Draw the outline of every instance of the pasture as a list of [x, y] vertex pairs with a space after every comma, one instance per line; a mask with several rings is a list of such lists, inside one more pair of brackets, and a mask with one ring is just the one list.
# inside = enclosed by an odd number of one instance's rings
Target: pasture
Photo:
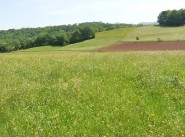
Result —
[[12, 53], [0, 55], [0, 64], [1, 68], [0, 79], [0, 102], [0, 132], [1, 136], [76, 136], [134, 136], [185, 136], [185, 62], [184, 64], [185, 54], [183, 51], [161, 52], [130, 52], [126, 53], [98, 52], [68, 52], [63, 52]]

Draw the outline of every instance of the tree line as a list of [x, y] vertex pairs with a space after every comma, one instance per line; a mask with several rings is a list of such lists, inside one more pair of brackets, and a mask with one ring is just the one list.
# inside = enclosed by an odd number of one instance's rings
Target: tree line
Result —
[[66, 45], [75, 43], [80, 42], [86, 40], [95, 38], [95, 33], [98, 32], [114, 29], [118, 28], [122, 28], [128, 26], [132, 26], [129, 24], [114, 24], [98, 22], [86, 22], [88, 23], [84, 23], [69, 25], [51, 26], [40, 28], [27, 28], [17, 29], [1, 30], [0, 33], [0, 52], [6, 52], [13, 51], [21, 49], [25, 49], [34, 47], [47, 45], [58, 46], [66, 46]]
[[185, 25], [185, 9], [181, 9], [179, 10], [169, 10], [163, 11], [159, 14], [158, 19], [158, 21], [159, 25], [164, 26], [180, 26]]

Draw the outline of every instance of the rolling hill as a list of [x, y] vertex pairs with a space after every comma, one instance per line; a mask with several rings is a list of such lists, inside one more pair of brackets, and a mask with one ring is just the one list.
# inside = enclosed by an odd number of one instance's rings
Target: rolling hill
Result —
[[[70, 50], [75, 50], [79, 51], [88, 50], [92, 50], [112, 45], [117, 43], [128, 42], [136, 42], [150, 41], [157, 42], [159, 37], [162, 41], [185, 41], [185, 27], [169, 27], [149, 26], [141, 26], [139, 27], [129, 27], [107, 31], [101, 32], [96, 33], [96, 35], [95, 39], [89, 40], [82, 42], [62, 47], [58, 47], [46, 46], [33, 48], [25, 50], [23, 51], [51, 51]], [[139, 37], [139, 41], [136, 40], [136, 37]]]

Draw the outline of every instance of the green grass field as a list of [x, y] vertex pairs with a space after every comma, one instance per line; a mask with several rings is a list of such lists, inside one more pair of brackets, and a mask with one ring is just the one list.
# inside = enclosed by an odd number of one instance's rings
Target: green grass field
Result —
[[144, 52], [101, 52], [89, 51], [97, 48], [125, 41], [135, 41], [137, 36], [143, 41], [157, 41], [158, 36], [165, 41], [184, 41], [185, 37], [185, 27], [171, 28], [163, 28], [151, 26], [137, 27], [114, 30], [97, 33], [95, 39], [63, 47], [54, 47], [48, 46], [40, 47], [4, 54], [0, 54], [0, 64], [1, 68], [0, 75], [0, 136], [135, 136], [185, 136], [185, 51]]
[[96, 38], [91, 40], [89, 40], [79, 43], [73, 44], [66, 46], [62, 47], [58, 47], [46, 46], [33, 48], [25, 50], [23, 50], [24, 52], [37, 51], [39, 52], [44, 51], [85, 51], [94, 50], [98, 48], [109, 46], [114, 44], [127, 41], [134, 42], [136, 41], [136, 37], [139, 37], [140, 40], [138, 41], [152, 41], [157, 42], [159, 38], [164, 41], [185, 41], [185, 27], [169, 27], [149, 26], [144, 26], [142, 27], [130, 27], [118, 29], [107, 31], [96, 33]]
[[140, 41], [157, 41], [158, 38], [162, 39], [164, 41], [185, 41], [185, 26], [181, 27], [161, 27], [157, 26], [159, 27], [153, 26], [144, 26], [142, 27], [138, 27], [133, 31], [126, 36], [123, 40], [124, 41], [131, 41], [136, 40], [133, 38], [139, 37], [140, 39]]
[[1, 68], [0, 79], [0, 102], [0, 135], [3, 136], [185, 136], [185, 130], [185, 52], [181, 51], [175, 52], [130, 52], [126, 53], [96, 52], [66, 52], [18, 53], [0, 54], [0, 64]]

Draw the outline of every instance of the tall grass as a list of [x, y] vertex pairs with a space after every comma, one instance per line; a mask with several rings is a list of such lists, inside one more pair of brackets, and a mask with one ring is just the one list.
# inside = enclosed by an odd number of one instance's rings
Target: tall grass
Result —
[[1, 68], [0, 75], [0, 135], [3, 136], [185, 136], [185, 130], [185, 52], [177, 51], [179, 52], [131, 52], [127, 53], [79, 52], [54, 52], [32, 53], [0, 54], [0, 64]]

